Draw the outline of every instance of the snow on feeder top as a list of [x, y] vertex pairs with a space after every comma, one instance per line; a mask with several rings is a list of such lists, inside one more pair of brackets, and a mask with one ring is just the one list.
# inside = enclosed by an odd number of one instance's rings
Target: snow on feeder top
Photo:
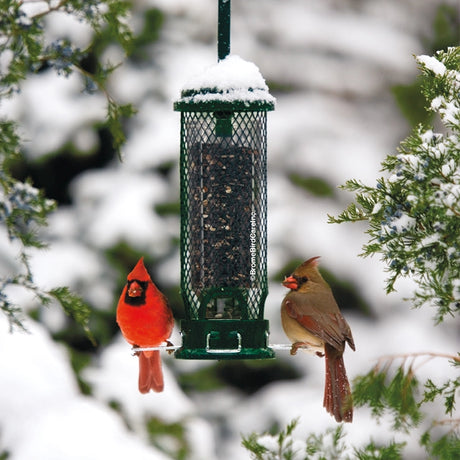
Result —
[[228, 359], [273, 358], [275, 353], [268, 346], [268, 321], [263, 319], [264, 302], [268, 292], [266, 265], [267, 252], [266, 143], [266, 112], [274, 109], [274, 99], [270, 94], [263, 78], [255, 65], [236, 56], [227, 56], [185, 85], [180, 98], [174, 105], [175, 110], [181, 112], [181, 291], [184, 302], [186, 318], [181, 321], [182, 347], [174, 353], [177, 359]]
[[182, 90], [181, 99], [174, 104], [175, 110], [182, 111], [228, 111], [232, 112], [241, 111], [265, 111], [274, 109], [274, 97], [270, 95], [265, 81], [256, 65], [235, 55], [229, 55], [215, 65], [211, 66], [202, 73], [189, 80]]

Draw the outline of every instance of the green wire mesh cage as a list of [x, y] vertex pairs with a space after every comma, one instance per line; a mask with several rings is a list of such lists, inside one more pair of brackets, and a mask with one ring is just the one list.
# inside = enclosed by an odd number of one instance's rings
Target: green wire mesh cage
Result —
[[[267, 216], [266, 161], [267, 112], [275, 107], [267, 88], [249, 84], [237, 89], [234, 83], [225, 82], [222, 88], [215, 85], [214, 74], [201, 80], [197, 88], [185, 89], [180, 100], [175, 103], [175, 110], [181, 111], [181, 158], [180, 163], [181, 193], [181, 289], [187, 317], [181, 322], [182, 346], [174, 356], [184, 359], [227, 359], [272, 358], [274, 354], [268, 343], [269, 324], [263, 317], [264, 304], [267, 293]], [[254, 71], [255, 66], [236, 57], [228, 57], [220, 64], [224, 80], [232, 65]]]

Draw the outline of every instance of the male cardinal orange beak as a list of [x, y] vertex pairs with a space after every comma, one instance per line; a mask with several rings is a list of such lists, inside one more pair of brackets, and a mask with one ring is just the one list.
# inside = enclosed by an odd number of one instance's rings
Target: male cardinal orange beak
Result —
[[128, 289], [128, 296], [131, 297], [139, 297], [141, 296], [143, 291], [141, 286], [140, 286], [138, 282], [134, 281], [132, 281]]

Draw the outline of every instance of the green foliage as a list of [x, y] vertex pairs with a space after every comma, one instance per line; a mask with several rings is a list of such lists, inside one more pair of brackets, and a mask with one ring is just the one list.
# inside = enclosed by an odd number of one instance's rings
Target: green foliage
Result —
[[17, 326], [23, 329], [21, 309], [10, 300], [6, 293], [7, 287], [16, 286], [24, 288], [32, 292], [44, 306], [54, 300], [58, 301], [66, 313], [72, 315], [77, 322], [86, 328], [90, 312], [88, 306], [66, 288], [61, 287], [50, 290], [42, 290], [34, 282], [28, 259], [27, 249], [36, 248], [43, 249], [45, 245], [38, 236], [38, 230], [46, 224], [46, 217], [54, 208], [54, 202], [45, 198], [41, 192], [33, 187], [28, 183], [24, 183], [17, 181], [11, 177], [5, 164], [0, 163], [1, 167], [0, 176], [0, 222], [4, 224], [9, 241], [13, 244], [19, 242], [19, 253], [18, 258], [22, 265], [22, 272], [15, 275], [0, 277], [0, 308], [8, 317], [11, 327]]
[[[443, 385], [436, 385], [431, 379], [427, 379], [423, 384], [417, 380], [415, 373], [420, 366], [425, 365], [435, 358], [449, 359], [454, 366], [460, 366], [460, 358], [457, 356], [441, 355], [433, 353], [416, 353], [407, 355], [382, 357], [373, 369], [366, 375], [357, 377], [354, 381], [353, 399], [356, 407], [367, 406], [371, 408], [373, 415], [379, 419], [386, 413], [391, 414], [392, 420], [392, 430], [401, 430], [408, 433], [424, 419], [432, 418], [429, 407], [424, 407], [429, 403], [436, 402], [438, 406], [444, 405], [444, 412], [449, 417], [441, 421], [431, 420], [432, 428], [424, 433], [420, 439], [420, 445], [426, 449], [427, 453], [437, 458], [447, 459], [452, 458], [453, 446], [458, 446], [458, 421], [452, 418], [455, 407], [456, 394], [460, 385], [460, 379], [447, 380]], [[445, 425], [451, 428], [448, 433], [441, 436], [434, 440], [431, 430], [441, 425]]]
[[393, 86], [392, 91], [394, 97], [400, 110], [410, 124], [411, 128], [421, 124], [426, 125], [432, 121], [433, 117], [433, 113], [427, 110], [426, 109], [426, 101], [421, 92], [423, 77], [419, 77], [412, 83], [405, 85], [402, 84]]
[[175, 202], [170, 202], [160, 203], [156, 205], [155, 206], [155, 212], [160, 216], [175, 216], [179, 215], [180, 211], [180, 202], [178, 201], [173, 201]]
[[431, 44], [430, 49], [431, 53], [437, 50], [442, 50], [446, 51], [448, 47], [458, 45], [460, 42], [460, 14], [457, 6], [445, 4], [440, 4], [437, 10], [433, 22], [434, 37]]
[[310, 434], [307, 438], [306, 442], [307, 446], [306, 451], [308, 457], [313, 456], [319, 460], [325, 460], [335, 458], [342, 458], [340, 459], [350, 458], [345, 453], [346, 447], [343, 441], [345, 434], [343, 425], [339, 425], [334, 429], [329, 429], [320, 435]]
[[460, 438], [458, 433], [451, 431], [449, 433], [434, 440], [430, 432], [426, 432], [422, 438], [421, 444], [425, 447], [430, 458], [438, 458], [444, 460], [457, 460], [460, 450]]
[[439, 51], [435, 57], [422, 56], [417, 59], [425, 76], [422, 90], [430, 103], [431, 110], [438, 114], [444, 126], [444, 133], [437, 133], [421, 125], [401, 144], [398, 155], [391, 155], [381, 164], [387, 176], [379, 179], [375, 187], [367, 186], [356, 180], [349, 180], [343, 188], [356, 193], [355, 200], [339, 217], [329, 217], [330, 222], [340, 223], [366, 220], [369, 225], [368, 233], [370, 237], [369, 243], [365, 245], [363, 255], [381, 254], [390, 275], [387, 281], [387, 292], [393, 291], [396, 280], [402, 277], [410, 277], [416, 281], [417, 287], [411, 300], [414, 306], [430, 305], [436, 308], [436, 319], [439, 323], [447, 315], [454, 315], [460, 307], [460, 285], [458, 278], [460, 267], [460, 243], [458, 239], [460, 232], [460, 94], [457, 87], [460, 76], [460, 48], [449, 48], [447, 52]]
[[343, 423], [332, 429], [327, 429], [324, 433], [318, 434], [313, 433], [308, 435], [305, 441], [294, 440], [293, 432], [298, 424], [298, 419], [295, 419], [276, 435], [267, 433], [260, 435], [254, 433], [243, 439], [242, 444], [250, 453], [253, 460], [328, 460], [334, 459], [347, 460], [397, 460], [403, 458], [402, 451], [404, 447], [404, 443], [391, 442], [387, 445], [378, 445], [372, 441], [362, 448], [350, 448], [345, 445], [346, 434]]
[[[338, 217], [330, 217], [330, 222], [353, 222], [364, 220], [368, 222], [369, 241], [363, 248], [363, 256], [379, 254], [386, 263], [388, 273], [387, 292], [394, 290], [396, 281], [403, 277], [410, 277], [417, 285], [411, 300], [414, 307], [428, 306], [436, 308], [435, 323], [442, 322], [446, 316], [457, 316], [460, 306], [460, 283], [457, 276], [460, 271], [460, 151], [460, 94], [457, 87], [460, 76], [460, 47], [437, 52], [434, 57], [419, 56], [417, 60], [423, 73], [421, 91], [428, 102], [430, 111], [438, 116], [443, 126], [441, 132], [437, 133], [427, 126], [418, 125], [407, 139], [401, 143], [398, 154], [388, 156], [382, 164], [386, 176], [378, 179], [375, 187], [365, 185], [356, 180], [349, 180], [343, 188], [355, 193], [355, 201]], [[456, 394], [460, 385], [459, 378], [447, 380], [444, 384], [436, 384], [430, 379], [420, 383], [415, 374], [421, 356], [425, 361], [438, 357], [448, 358], [457, 367], [460, 362], [458, 356], [442, 356], [428, 353], [384, 358], [368, 373], [355, 379], [353, 395], [356, 407], [365, 405], [371, 408], [373, 415], [379, 418], [384, 414], [391, 414], [393, 429], [409, 432], [424, 419], [431, 421], [431, 427], [418, 441], [430, 457], [445, 459], [455, 458], [459, 443], [458, 424], [452, 417]], [[427, 404], [434, 402], [444, 407], [447, 419], [441, 422], [433, 419]], [[449, 431], [436, 436], [434, 428], [439, 429], [440, 425], [451, 427]], [[402, 360], [395, 370], [395, 363]]]
[[292, 434], [298, 423], [297, 419], [291, 422], [286, 428], [275, 435], [267, 433], [260, 435], [254, 433], [242, 439], [242, 444], [251, 454], [251, 458], [255, 460], [292, 460], [295, 458], [299, 458], [299, 450], [305, 452], [306, 448], [305, 443], [295, 441]]
[[[444, 401], [445, 413], [451, 417], [454, 409], [455, 409], [456, 395], [457, 391], [460, 386], [460, 379], [453, 380], [449, 380], [445, 383], [439, 387], [429, 379], [425, 383], [424, 400], [423, 398], [422, 403], [433, 402], [436, 398], [440, 397], [444, 397]], [[457, 366], [459, 363], [457, 361]]]
[[43, 244], [37, 235], [38, 228], [46, 224], [46, 215], [54, 209], [54, 202], [44, 198], [43, 194], [28, 183], [22, 183], [11, 178], [3, 167], [0, 173], [0, 184], [3, 199], [0, 205], [0, 221], [4, 223], [8, 232], [8, 236], [11, 241], [19, 240], [23, 246], [28, 246], [40, 248]]
[[374, 416], [380, 418], [385, 412], [390, 412], [393, 418], [393, 430], [406, 430], [418, 424], [422, 418], [422, 416], [416, 397], [419, 389], [419, 384], [411, 366], [406, 370], [401, 364], [391, 376], [389, 370], [391, 364], [391, 360], [381, 368], [379, 364], [367, 374], [356, 378], [354, 382], [354, 403], [356, 407], [367, 405], [371, 408]]
[[[437, 52], [435, 56], [419, 56], [417, 60], [423, 73], [421, 90], [429, 105], [429, 110], [440, 119], [443, 128], [437, 133], [427, 126], [418, 125], [400, 147], [398, 154], [388, 156], [382, 164], [385, 176], [378, 179], [375, 186], [368, 186], [355, 179], [349, 180], [343, 188], [355, 194], [355, 202], [337, 217], [328, 216], [331, 223], [367, 221], [369, 239], [363, 248], [363, 256], [378, 255], [386, 262], [388, 271], [387, 292], [394, 291], [397, 279], [408, 277], [415, 281], [415, 290], [411, 302], [416, 307], [428, 306], [436, 309], [435, 322], [440, 323], [448, 316], [458, 316], [460, 306], [460, 192], [460, 47]], [[415, 353], [405, 355], [382, 357], [367, 374], [355, 378], [353, 382], [353, 400], [356, 407], [367, 406], [378, 421], [390, 418], [392, 430], [408, 437], [423, 422], [429, 427], [419, 439], [419, 445], [425, 449], [427, 457], [449, 460], [457, 458], [460, 451], [459, 420], [454, 418], [456, 399], [460, 385], [460, 378], [451, 378], [440, 384], [431, 379], [420, 380], [416, 371], [434, 359], [444, 359], [458, 369], [460, 365], [460, 355], [445, 355], [434, 353]], [[362, 448], [352, 447], [353, 455], [345, 447], [345, 436], [341, 426], [321, 434], [307, 436], [305, 453], [296, 449], [295, 459], [403, 459], [405, 443], [391, 441], [385, 445], [378, 445], [372, 441]], [[281, 437], [253, 434], [243, 440], [243, 444], [255, 459], [268, 460], [294, 457], [292, 428], [290, 424], [288, 438], [285, 430], [280, 432]], [[443, 408], [446, 418], [437, 420], [430, 409], [431, 404]], [[284, 274], [290, 273], [285, 266]]]
[[[0, 75], [0, 100], [10, 97], [20, 91], [21, 84], [30, 74], [46, 69], [53, 69], [64, 78], [75, 71], [82, 76], [82, 88], [88, 92], [101, 91], [107, 98], [107, 126], [112, 136], [113, 147], [118, 152], [125, 139], [122, 127], [123, 120], [134, 113], [131, 105], [120, 105], [111, 97], [106, 88], [108, 78], [117, 67], [109, 63], [97, 65], [89, 71], [85, 62], [102, 36], [108, 36], [127, 52], [131, 49], [133, 40], [132, 33], [126, 22], [130, 2], [119, 0], [62, 0], [55, 2], [40, 2], [41, 9], [36, 9], [31, 14], [27, 2], [16, 0], [0, 0], [0, 9], [2, 16], [0, 23], [0, 55], [2, 59], [2, 71]], [[35, 284], [28, 260], [29, 249], [45, 247], [38, 231], [46, 225], [48, 215], [55, 207], [55, 203], [47, 198], [29, 182], [24, 183], [13, 178], [8, 166], [20, 156], [21, 141], [16, 124], [12, 120], [0, 119], [0, 223], [6, 228], [6, 238], [18, 251], [19, 268], [18, 273], [0, 278], [0, 309], [8, 316], [11, 326], [23, 327], [22, 309], [10, 299], [7, 293], [11, 286], [21, 287], [33, 293], [44, 306], [56, 300], [67, 313], [86, 329], [89, 336], [88, 323], [90, 310], [81, 300], [66, 288], [60, 287], [45, 291]], [[45, 32], [45, 19], [57, 12], [70, 15], [90, 25], [94, 33], [93, 42], [84, 50], [77, 48], [65, 37], [50, 42]]]
[[108, 96], [107, 120], [106, 122], [113, 139], [113, 143], [117, 150], [120, 158], [121, 158], [120, 147], [125, 143], [126, 139], [123, 129], [123, 120], [130, 117], [135, 114], [135, 110], [131, 104], [119, 105], [112, 99]]
[[152, 418], [147, 421], [147, 428], [150, 440], [153, 445], [170, 456], [170, 458], [178, 460], [184, 460], [189, 458], [190, 449], [186, 437], [186, 430], [184, 424], [179, 422], [167, 423], [157, 418]]
[[399, 460], [404, 458], [403, 453], [404, 443], [396, 443], [392, 441], [386, 446], [376, 445], [373, 441], [363, 448], [355, 451], [356, 459], [361, 460]]
[[82, 376], [84, 369], [91, 364], [91, 357], [89, 353], [80, 352], [72, 348], [69, 348], [69, 352], [71, 361], [72, 369], [74, 370], [81, 393], [85, 395], [91, 395], [92, 388]]
[[289, 178], [293, 184], [307, 191], [315, 196], [322, 197], [326, 198], [334, 196], [334, 189], [323, 179], [319, 177], [306, 177], [296, 173], [289, 174]]
[[206, 366], [190, 372], [179, 374], [178, 382], [181, 387], [186, 393], [215, 391], [219, 389], [223, 389], [225, 386], [224, 382], [218, 377], [217, 373], [216, 364], [212, 365]]
[[[83, 89], [90, 93], [101, 91], [107, 97], [107, 125], [113, 137], [113, 146], [118, 153], [122, 144], [125, 140], [121, 124], [123, 117], [129, 117], [135, 112], [130, 104], [120, 105], [115, 102], [106, 89], [108, 78], [118, 66], [107, 63], [103, 65], [98, 64], [92, 73], [85, 68], [84, 62], [102, 36], [108, 36], [128, 53], [132, 50], [133, 38], [132, 33], [125, 20], [130, 7], [130, 2], [119, 0], [63, 0], [53, 3], [43, 2], [44, 11], [31, 15], [26, 14], [25, 3], [19, 0], [0, 0], [0, 9], [2, 13], [2, 21], [0, 21], [0, 34], [4, 38], [0, 45], [0, 55], [9, 56], [9, 63], [0, 75], [0, 98], [8, 97], [19, 91], [21, 83], [29, 73], [38, 71], [45, 66], [53, 68], [60, 75], [67, 76], [76, 71], [82, 75]], [[46, 42], [44, 19], [57, 12], [69, 14], [90, 25], [94, 32], [93, 42], [84, 50], [77, 48], [65, 37], [52, 42]]]
[[[4, 276], [0, 277], [0, 308], [8, 317], [11, 328], [15, 326], [22, 327], [21, 309], [11, 301], [5, 291], [12, 286], [21, 286], [33, 292], [42, 302], [47, 303], [52, 299], [50, 293], [40, 290], [34, 283], [28, 260], [26, 248], [44, 248], [43, 244], [37, 235], [38, 229], [46, 223], [46, 216], [54, 207], [54, 203], [45, 199], [41, 193], [29, 184], [14, 180], [9, 174], [5, 163], [0, 157], [0, 221], [6, 229], [6, 235], [11, 244], [17, 244], [20, 248], [18, 257], [23, 267], [23, 271], [15, 275]], [[18, 140], [10, 129], [14, 126], [10, 123], [5, 123], [3, 132], [12, 140]], [[4, 146], [10, 156], [15, 154], [16, 145], [11, 144]]]
[[[425, 76], [421, 75], [414, 82], [407, 84], [400, 84], [392, 87], [392, 93], [401, 112], [409, 122], [411, 127], [413, 128], [420, 124], [427, 125], [432, 122], [434, 113], [427, 106], [427, 101], [423, 95], [421, 90]], [[440, 4], [437, 9], [432, 24], [432, 35], [429, 39], [425, 39], [425, 48], [429, 53], [433, 53], [437, 50], [442, 50], [446, 51], [449, 47], [458, 45], [460, 42], [460, 12], [454, 5]]]
[[154, 43], [159, 39], [161, 27], [163, 26], [164, 20], [164, 13], [160, 10], [156, 8], [152, 8], [145, 11], [144, 16], [144, 23], [141, 32], [135, 37], [133, 51], [131, 55], [131, 59], [138, 60], [144, 60], [147, 56], [146, 48], [150, 45]]

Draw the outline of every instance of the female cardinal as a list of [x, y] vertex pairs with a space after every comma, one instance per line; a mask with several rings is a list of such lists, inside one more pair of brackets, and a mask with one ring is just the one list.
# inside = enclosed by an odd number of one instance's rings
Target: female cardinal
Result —
[[353, 412], [350, 387], [347, 377], [343, 359], [343, 354], [346, 341], [354, 351], [355, 347], [350, 328], [340, 312], [329, 286], [322, 277], [317, 268], [319, 257], [313, 257], [296, 268], [292, 275], [284, 280], [283, 285], [291, 290], [284, 298], [281, 308], [281, 318], [284, 331], [293, 344], [291, 348], [291, 355], [296, 354], [298, 348], [305, 346], [315, 351], [318, 356], [325, 356], [326, 369], [324, 399], [323, 405], [330, 414], [334, 416], [337, 422], [352, 422]]
[[[146, 348], [159, 346], [170, 337], [174, 324], [173, 316], [165, 297], [157, 288], [152, 281], [141, 258], [127, 277], [127, 283], [123, 290], [118, 303], [116, 320], [126, 341], [135, 347]], [[139, 391], [145, 394], [152, 390], [156, 392], [163, 392], [164, 385], [160, 354], [159, 350], [137, 352], [139, 359]]]

